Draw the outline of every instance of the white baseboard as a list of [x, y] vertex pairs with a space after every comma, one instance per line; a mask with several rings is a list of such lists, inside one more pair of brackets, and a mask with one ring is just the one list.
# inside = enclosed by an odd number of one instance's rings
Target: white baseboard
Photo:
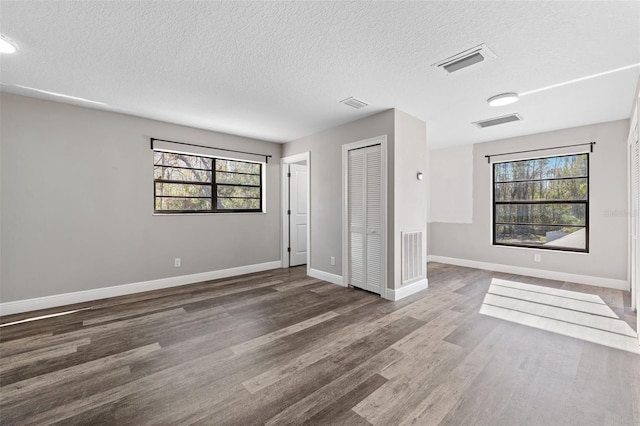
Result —
[[344, 287], [343, 278], [341, 275], [334, 274], [319, 270], [311, 268], [308, 273], [308, 275], [314, 278], [320, 279], [331, 283], [339, 285]]
[[491, 263], [455, 258], [432, 255], [428, 255], [428, 261], [486, 270], [534, 277], [589, 285], [629, 291], [629, 282], [625, 280], [597, 277], [575, 274], [509, 265]]
[[278, 260], [264, 263], [249, 265], [219, 270], [134, 283], [101, 288], [23, 300], [0, 303], [0, 315], [7, 315], [91, 301], [142, 292], [167, 288], [200, 282], [280, 268], [282, 262]]
[[[428, 287], [428, 281], [426, 278], [395, 290], [391, 289], [386, 289], [386, 299], [394, 301], [402, 299]], [[315, 269], [310, 269], [308, 273], [309, 276], [323, 280], [340, 286], [345, 287], [344, 281], [342, 275], [333, 274]]]
[[425, 278], [410, 284], [401, 287], [396, 289], [386, 289], [386, 299], [390, 300], [395, 301], [402, 299], [420, 291], [428, 288], [428, 280], [429, 279]]

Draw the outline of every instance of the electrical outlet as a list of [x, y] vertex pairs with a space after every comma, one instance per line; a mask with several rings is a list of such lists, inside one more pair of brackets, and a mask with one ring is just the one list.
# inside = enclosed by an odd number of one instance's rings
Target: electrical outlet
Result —
[[174, 261], [174, 267], [179, 268], [177, 267], [181, 267], [181, 258], [175, 258]]
[[335, 266], [335, 258], [336, 257], [332, 256], [330, 258], [330, 264], [333, 266]]
[[539, 254], [534, 254], [534, 262], [541, 262], [541, 255]]

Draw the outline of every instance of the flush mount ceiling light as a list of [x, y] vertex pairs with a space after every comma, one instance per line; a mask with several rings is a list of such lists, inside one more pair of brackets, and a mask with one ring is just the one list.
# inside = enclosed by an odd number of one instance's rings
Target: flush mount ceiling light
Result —
[[17, 50], [17, 43], [4, 35], [0, 35], [0, 53], [4, 53], [9, 54], [15, 53]]
[[519, 95], [516, 93], [504, 93], [492, 97], [487, 100], [490, 106], [496, 107], [499, 106], [503, 106], [511, 104], [517, 102], [519, 99]]

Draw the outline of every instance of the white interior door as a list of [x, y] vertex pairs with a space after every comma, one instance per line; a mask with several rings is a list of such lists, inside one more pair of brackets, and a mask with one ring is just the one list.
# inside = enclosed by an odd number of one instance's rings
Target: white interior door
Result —
[[290, 182], [289, 193], [289, 209], [290, 213], [289, 217], [290, 229], [290, 266], [295, 266], [302, 265], [307, 263], [307, 237], [308, 215], [307, 209], [308, 187], [308, 168], [306, 165], [294, 164], [290, 164], [289, 169]]
[[383, 260], [384, 228], [382, 222], [383, 207], [382, 166], [382, 153], [380, 144], [352, 150], [348, 151], [348, 225], [349, 235], [348, 242], [349, 284], [382, 295], [383, 275]]

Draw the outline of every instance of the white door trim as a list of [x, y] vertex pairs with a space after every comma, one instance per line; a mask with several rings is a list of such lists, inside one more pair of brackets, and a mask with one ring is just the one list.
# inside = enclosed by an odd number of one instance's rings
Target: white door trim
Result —
[[627, 148], [627, 156], [628, 202], [628, 254], [629, 258], [628, 263], [628, 270], [627, 275], [629, 280], [631, 296], [631, 306], [634, 311], [638, 312], [638, 303], [637, 290], [635, 281], [635, 277], [637, 273], [637, 260], [635, 259], [637, 246], [637, 242], [634, 235], [634, 232], [637, 225], [637, 219], [633, 213], [635, 209], [633, 190], [633, 180], [634, 176], [633, 165], [634, 160], [633, 156], [637, 129], [633, 129], [630, 133]]
[[640, 171], [634, 171], [634, 151], [635, 146], [638, 142], [640, 129], [640, 94], [637, 94], [632, 114], [627, 146], [627, 153], [628, 159], [627, 163], [628, 195], [628, 237], [628, 277], [631, 294], [631, 306], [637, 315], [637, 320], [636, 329], [638, 332], [638, 339], [640, 344], [640, 262], [638, 259], [640, 252], [640, 241], [638, 237], [640, 222], [638, 207], [635, 203], [634, 196], [634, 174]]
[[288, 217], [287, 213], [288, 207], [288, 168], [288, 164], [295, 163], [302, 161], [306, 161], [308, 170], [307, 191], [307, 210], [308, 214], [307, 219], [307, 274], [308, 276], [311, 268], [311, 224], [312, 218], [310, 206], [311, 192], [311, 174], [310, 151], [281, 158], [281, 204], [282, 226], [281, 250], [282, 268], [289, 268], [289, 254], [287, 250], [288, 246], [289, 236]]
[[348, 207], [349, 203], [348, 192], [348, 154], [350, 150], [381, 144], [381, 153], [382, 193], [382, 222], [383, 236], [382, 240], [383, 254], [382, 274], [383, 278], [381, 297], [387, 299], [387, 252], [388, 230], [387, 221], [388, 205], [387, 201], [388, 185], [387, 160], [387, 134], [343, 145], [342, 146], [342, 197], [343, 201], [342, 206], [342, 251], [343, 285], [348, 287], [349, 281], [349, 267], [348, 242], [349, 238], [348, 221]]

